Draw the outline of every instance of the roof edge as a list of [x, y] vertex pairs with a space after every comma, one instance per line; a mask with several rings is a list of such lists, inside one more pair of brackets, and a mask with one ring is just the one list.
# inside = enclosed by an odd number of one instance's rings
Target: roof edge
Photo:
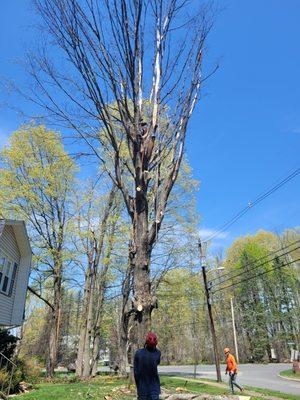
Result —
[[32, 254], [32, 249], [31, 247], [29, 238], [25, 222], [24, 220], [20, 220], [4, 219], [0, 219], [0, 222], [4, 222], [4, 225], [9, 225], [13, 227], [14, 228], [23, 230], [22, 231], [22, 233], [26, 241], [26, 245], [28, 253]]

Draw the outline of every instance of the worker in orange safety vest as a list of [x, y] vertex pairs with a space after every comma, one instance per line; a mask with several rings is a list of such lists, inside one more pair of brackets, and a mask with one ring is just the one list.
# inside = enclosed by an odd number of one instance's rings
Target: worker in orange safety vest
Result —
[[226, 365], [227, 363], [226, 370], [225, 374], [229, 373], [229, 386], [232, 393], [233, 395], [234, 393], [234, 386], [236, 386], [242, 393], [244, 390], [242, 387], [238, 385], [236, 381], [237, 371], [237, 364], [234, 356], [230, 353], [230, 349], [225, 347], [224, 352], [226, 359]]

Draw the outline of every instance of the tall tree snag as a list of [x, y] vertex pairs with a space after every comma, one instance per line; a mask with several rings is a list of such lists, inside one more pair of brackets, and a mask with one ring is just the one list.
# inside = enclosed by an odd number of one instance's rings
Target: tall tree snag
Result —
[[[183, 156], [187, 127], [197, 101], [202, 83], [206, 78], [202, 76], [202, 62], [205, 42], [212, 25], [212, 7], [196, 0], [35, 0], [36, 8], [44, 23], [51, 42], [36, 56], [29, 56], [29, 71], [35, 84], [28, 96], [37, 104], [45, 109], [47, 115], [71, 129], [104, 165], [106, 171], [121, 192], [132, 224], [132, 246], [130, 256], [133, 274], [133, 302], [138, 330], [138, 344], [142, 345], [145, 332], [151, 328], [151, 312], [155, 304], [151, 296], [150, 257], [162, 223], [170, 193], [177, 178]], [[51, 46], [55, 46], [55, 60], [60, 49], [64, 65], [51, 61]]]

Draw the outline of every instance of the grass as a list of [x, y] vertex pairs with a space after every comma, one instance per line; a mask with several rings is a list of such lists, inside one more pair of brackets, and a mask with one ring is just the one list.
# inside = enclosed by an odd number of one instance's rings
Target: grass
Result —
[[288, 369], [290, 370], [281, 371], [279, 374], [280, 376], [292, 378], [296, 380], [299, 380], [300, 382], [300, 374], [298, 373], [299, 374], [294, 373], [292, 369]]
[[[179, 386], [183, 387], [186, 380], [188, 382], [186, 388], [190, 391], [198, 393], [217, 394], [228, 394], [228, 385], [225, 383], [218, 383], [214, 380], [200, 379], [187, 379], [179, 377], [175, 378], [167, 378], [173, 380], [173, 387]], [[288, 394], [277, 391], [248, 386], [244, 386], [245, 391], [244, 394], [251, 396], [251, 400], [266, 400], [270, 398], [274, 399], [287, 400], [299, 400], [299, 395]], [[161, 381], [164, 382], [164, 377], [162, 377]], [[167, 386], [171, 384], [167, 381]]]
[[268, 389], [264, 389], [250, 386], [244, 386], [245, 392], [245, 394], [249, 393], [250, 396], [252, 394], [251, 398], [252, 400], [256, 400], [261, 399], [259, 400], [271, 398], [283, 400], [299, 400], [299, 396], [285, 393], [278, 391]]
[[222, 387], [216, 386], [199, 381], [200, 380], [185, 379], [173, 377], [161, 376], [161, 385], [166, 389], [174, 390], [179, 387], [186, 389], [190, 392], [210, 394], [220, 395], [221, 394], [227, 394], [228, 390]]
[[[136, 396], [132, 395], [127, 395], [117, 391], [118, 388], [126, 385], [127, 381], [118, 378], [106, 376], [99, 376], [88, 382], [74, 382], [74, 377], [64, 379], [62, 375], [56, 377], [54, 381], [50, 383], [43, 382], [36, 385], [34, 390], [29, 393], [22, 395], [22, 400], [71, 400], [102, 399], [108, 395], [112, 395], [113, 400], [131, 400]], [[169, 377], [161, 377], [161, 383], [163, 387], [170, 390], [174, 390], [179, 387], [185, 387], [188, 391], [192, 392], [210, 394], [223, 394], [228, 392], [224, 388], [220, 388], [200, 382], [185, 382], [180, 379]]]
[[[26, 394], [22, 395], [22, 400], [73, 400], [84, 400], [103, 399], [104, 396], [113, 395], [113, 400], [132, 400], [133, 396], [125, 394], [122, 392], [118, 392], [118, 389], [126, 384], [125, 380], [119, 379], [112, 377], [102, 376], [93, 379], [93, 380], [85, 382], [74, 382], [73, 378], [69, 379], [69, 381], [61, 379], [55, 379], [54, 382], [48, 383], [44, 382], [36, 385], [34, 390]], [[114, 393], [113, 390], [117, 390]]]
[[[69, 377], [65, 375], [60, 375], [54, 379], [52, 383], [43, 381], [35, 386], [35, 389], [28, 393], [21, 396], [22, 400], [95, 400], [102, 399], [107, 396], [113, 400], [132, 400], [136, 397], [134, 393], [126, 393], [126, 389], [127, 381], [113, 376], [106, 376], [102, 375], [95, 378], [90, 381], [84, 382], [79, 382], [75, 380], [74, 375]], [[228, 394], [228, 386], [224, 384], [220, 384], [214, 381], [207, 381], [181, 378], [177, 377], [161, 376], [161, 383], [164, 388], [172, 391], [179, 387], [186, 389], [187, 391], [202, 394], [219, 395]], [[245, 394], [251, 395], [251, 400], [266, 400], [271, 398], [281, 400], [299, 400], [299, 396], [285, 394], [278, 392], [250, 387], [246, 387]]]
[[245, 392], [253, 393], [254, 394], [251, 398], [251, 400], [256, 400], [260, 399], [260, 400], [264, 399], [271, 398], [286, 400], [299, 400], [299, 395], [295, 395], [283, 393], [279, 391], [276, 391], [267, 389], [263, 389], [255, 387], [251, 387], [245, 386]]

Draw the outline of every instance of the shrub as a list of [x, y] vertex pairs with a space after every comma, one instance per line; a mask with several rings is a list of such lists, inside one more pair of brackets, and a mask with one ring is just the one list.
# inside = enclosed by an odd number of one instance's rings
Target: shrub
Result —
[[14, 336], [10, 334], [7, 330], [0, 329], [0, 352], [4, 354], [9, 360], [13, 355], [17, 342], [18, 339]]
[[14, 393], [18, 393], [20, 390], [20, 383], [23, 382], [36, 383], [41, 375], [41, 367], [36, 360], [32, 359], [27, 360], [19, 358], [12, 360], [16, 366], [13, 371], [12, 379], [10, 373], [11, 370], [0, 369], [0, 389], [3, 385], [4, 392], [6, 392], [8, 388], [10, 379], [11, 379], [10, 391], [10, 394]]
[[15, 364], [16, 362], [16, 367], [14, 370], [11, 383], [10, 393], [15, 393], [19, 392], [19, 384], [24, 380], [24, 376], [22, 368], [22, 365], [20, 365], [19, 360], [14, 360]]
[[26, 382], [35, 383], [41, 378], [42, 365], [41, 364], [37, 358], [23, 358], [22, 361], [23, 365], [23, 369], [24, 379]]
[[6, 370], [2, 369], [0, 369], [0, 388], [6, 388], [8, 386], [9, 380], [9, 374]]

